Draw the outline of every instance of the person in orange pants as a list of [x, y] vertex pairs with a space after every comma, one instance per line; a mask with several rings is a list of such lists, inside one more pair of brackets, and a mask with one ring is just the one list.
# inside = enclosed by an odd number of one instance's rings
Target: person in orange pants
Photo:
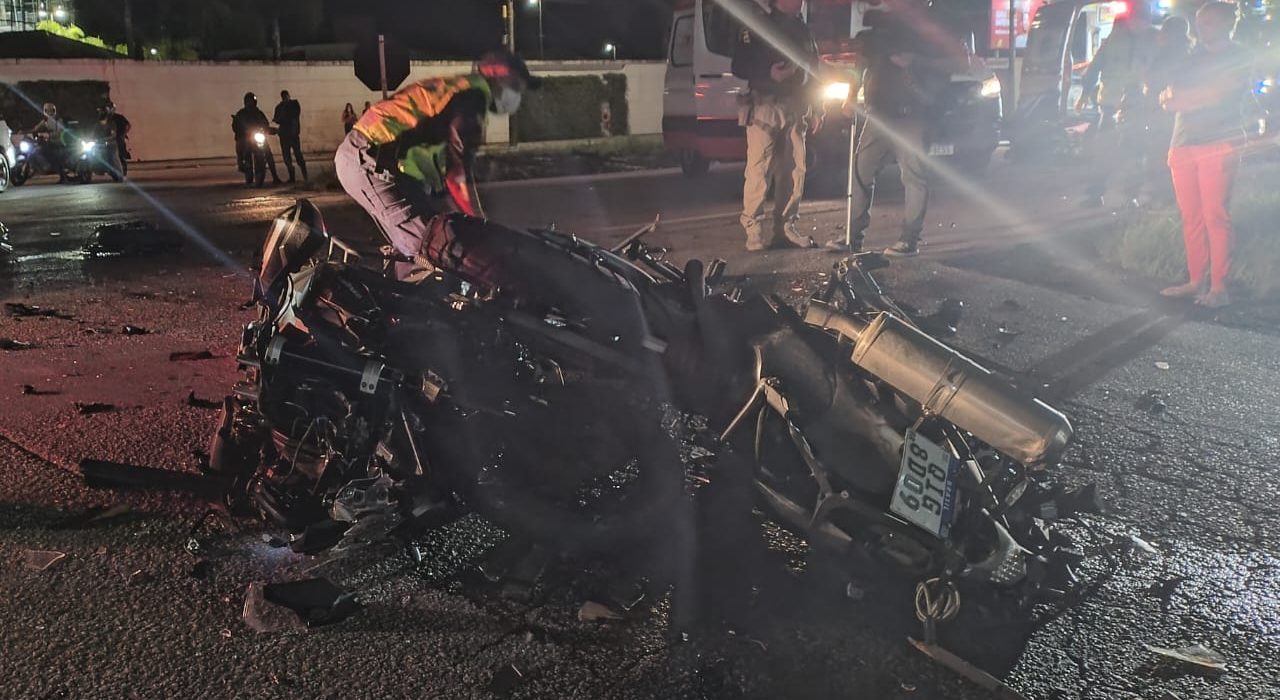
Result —
[[1198, 43], [1182, 71], [1160, 95], [1161, 108], [1175, 113], [1174, 129], [1168, 157], [1177, 203], [1181, 214], [1189, 277], [1189, 282], [1162, 290], [1162, 295], [1174, 298], [1195, 298], [1198, 305], [1215, 309], [1230, 303], [1226, 283], [1231, 269], [1232, 227], [1228, 208], [1244, 135], [1240, 104], [1249, 87], [1249, 57], [1230, 40], [1237, 6], [1223, 2], [1209, 2], [1196, 13]]

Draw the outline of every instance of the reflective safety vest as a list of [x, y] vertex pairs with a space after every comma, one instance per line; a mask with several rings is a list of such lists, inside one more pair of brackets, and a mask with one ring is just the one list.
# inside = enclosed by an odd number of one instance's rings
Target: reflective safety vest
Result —
[[[469, 90], [479, 90], [485, 94], [487, 103], [492, 103], [492, 91], [488, 82], [479, 74], [447, 78], [432, 78], [415, 83], [397, 92], [389, 98], [374, 105], [353, 126], [374, 145], [391, 144], [403, 133], [414, 128], [423, 120], [439, 115], [456, 95]], [[406, 149], [398, 161], [398, 168], [402, 174], [422, 182], [432, 193], [445, 190], [445, 178], [449, 143], [419, 144]]]

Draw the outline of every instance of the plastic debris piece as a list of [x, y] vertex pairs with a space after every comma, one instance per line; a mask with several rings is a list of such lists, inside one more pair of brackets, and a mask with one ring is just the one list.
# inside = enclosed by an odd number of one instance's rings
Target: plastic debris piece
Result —
[[188, 361], [198, 361], [214, 359], [215, 357], [211, 352], [207, 350], [201, 351], [186, 351], [172, 352], [169, 357], [169, 361], [173, 362]]
[[133, 336], [148, 335], [152, 333], [150, 330], [139, 326], [129, 325], [125, 325], [122, 329], [122, 334], [128, 336]]
[[263, 591], [264, 597], [267, 601], [293, 610], [308, 625], [313, 627], [337, 623], [345, 619], [360, 607], [354, 595], [345, 591], [323, 577], [295, 581], [265, 585]]
[[265, 584], [261, 582], [251, 582], [246, 592], [242, 613], [242, 619], [247, 627], [260, 634], [287, 631], [300, 631], [306, 629], [306, 624], [294, 611], [267, 601], [264, 595]]
[[75, 402], [75, 406], [79, 414], [84, 415], [90, 415], [114, 411], [116, 407], [112, 404], [101, 402]]
[[624, 616], [605, 605], [594, 601], [586, 601], [579, 609], [577, 615], [578, 620], [585, 622], [608, 620], [622, 620]]
[[150, 573], [142, 569], [137, 569], [128, 576], [128, 583], [135, 585], [144, 584], [153, 581], [154, 579]]
[[44, 571], [63, 559], [67, 556], [64, 552], [43, 550], [24, 550], [23, 555], [24, 566], [29, 569], [35, 571]]
[[6, 312], [11, 316], [18, 317], [37, 317], [56, 318], [64, 320], [74, 320], [75, 317], [69, 314], [65, 314], [55, 309], [29, 305], [21, 303], [7, 302], [5, 305]]
[[847, 583], [845, 591], [846, 598], [856, 601], [860, 601], [864, 599], [866, 595], [866, 589], [855, 582], [851, 581]]
[[1149, 390], [1142, 395], [1135, 403], [1135, 408], [1153, 415], [1159, 415], [1165, 412], [1167, 408], [1166, 397], [1165, 393], [1158, 390]]
[[220, 635], [225, 639], [231, 639], [233, 635], [231, 630], [227, 628], [221, 629]]
[[22, 385], [22, 394], [29, 396], [37, 396], [56, 395], [60, 393], [58, 390], [46, 390], [37, 388], [32, 385]]
[[1171, 367], [1170, 363], [1163, 361], [1158, 361], [1153, 364], [1157, 369], [1164, 370], [1169, 370]]
[[205, 474], [196, 474], [145, 467], [116, 462], [86, 458], [80, 461], [79, 466], [87, 486], [94, 488], [145, 490], [183, 491], [203, 496], [221, 498], [230, 483], [221, 477]]
[[162, 229], [151, 223], [140, 221], [127, 222], [101, 225], [96, 228], [84, 246], [84, 250], [92, 255], [144, 255], [175, 251], [182, 247], [183, 241], [180, 235], [173, 231]]
[[1135, 535], [1130, 535], [1129, 542], [1134, 550], [1143, 554], [1154, 557], [1159, 555], [1159, 550], [1153, 545]]
[[193, 390], [187, 396], [187, 405], [198, 408], [214, 410], [222, 408], [222, 402], [198, 398]]
[[7, 338], [0, 338], [0, 350], [11, 351], [18, 351], [30, 349], [35, 347], [33, 343]]
[[1202, 668], [1219, 672], [1227, 671], [1226, 659], [1220, 654], [1200, 644], [1194, 644], [1182, 648], [1172, 649], [1147, 645], [1148, 650], [1160, 656]]

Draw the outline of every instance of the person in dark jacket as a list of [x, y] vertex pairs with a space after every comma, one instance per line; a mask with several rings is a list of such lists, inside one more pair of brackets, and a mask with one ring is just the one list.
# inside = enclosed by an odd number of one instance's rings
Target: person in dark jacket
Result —
[[[251, 92], [244, 95], [244, 107], [232, 116], [232, 127], [236, 142], [236, 150], [239, 169], [245, 174], [246, 184], [254, 184], [255, 150], [257, 146], [253, 141], [255, 133], [269, 134], [271, 130], [270, 122], [264, 113], [258, 108], [256, 95]], [[269, 146], [269, 141], [264, 141], [261, 147], [263, 152], [261, 157], [272, 176], [274, 184], [281, 184]]]
[[[803, 0], [773, 0], [771, 13], [759, 21], [770, 26], [784, 46], [776, 46], [751, 28], [742, 30], [735, 48], [732, 65], [733, 74], [748, 81], [749, 89], [740, 106], [740, 124], [746, 127], [747, 145], [743, 209], [740, 219], [746, 234], [746, 250], [757, 251], [778, 246], [785, 241], [791, 245], [804, 248], [817, 247], [812, 238], [799, 233], [796, 224], [806, 178], [806, 140], [814, 119], [814, 92], [810, 86], [809, 71], [816, 70], [818, 59], [816, 44], [802, 16]], [[775, 205], [771, 225], [766, 228], [764, 206], [771, 179], [773, 184]]]
[[131, 131], [131, 123], [126, 117], [118, 112], [113, 102], [107, 102], [104, 108], [115, 134], [114, 139], [121, 175], [127, 177], [128, 163], [132, 156], [127, 147], [128, 137]]
[[281, 92], [281, 101], [275, 109], [273, 120], [276, 124], [283, 158], [288, 174], [288, 183], [294, 183], [296, 179], [293, 161], [296, 159], [304, 181], [308, 179], [306, 164], [300, 143], [300, 126], [301, 110], [300, 103], [291, 97], [289, 91], [285, 90]]

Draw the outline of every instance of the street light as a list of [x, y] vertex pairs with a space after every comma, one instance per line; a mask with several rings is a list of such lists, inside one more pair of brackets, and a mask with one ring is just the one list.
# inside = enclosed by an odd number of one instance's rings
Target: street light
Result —
[[67, 11], [62, 7], [60, 6], [55, 8], [53, 12], [53, 17], [55, 21], [62, 22], [66, 21], [68, 16]]
[[152, 57], [153, 55], [153, 57], [158, 55], [158, 51], [157, 49], [153, 47], [154, 48], [150, 48], [149, 52]]
[[532, 9], [536, 8], [538, 15], [539, 59], [545, 59], [545, 49], [543, 25], [543, 4], [542, 0], [527, 0], [527, 6]]
[[611, 42], [607, 42], [604, 46], [604, 53], [612, 58], [612, 60], [617, 60], [617, 45]]

